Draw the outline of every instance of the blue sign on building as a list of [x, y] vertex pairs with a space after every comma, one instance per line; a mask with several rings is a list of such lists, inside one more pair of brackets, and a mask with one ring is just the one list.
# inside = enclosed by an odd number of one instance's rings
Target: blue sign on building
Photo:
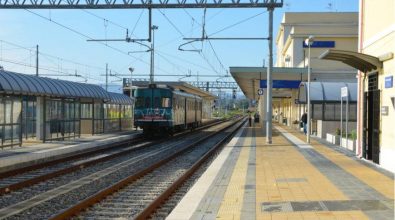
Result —
[[[300, 80], [273, 80], [273, 88], [299, 88], [299, 86], [301, 82]], [[267, 80], [260, 80], [260, 88], [267, 88]]]
[[[311, 44], [311, 48], [334, 48], [335, 46], [335, 41], [314, 41], [312, 45]], [[308, 48], [308, 45], [305, 44], [305, 42], [303, 42], [303, 48]]]
[[385, 88], [392, 88], [393, 86], [393, 76], [389, 76], [385, 77]]

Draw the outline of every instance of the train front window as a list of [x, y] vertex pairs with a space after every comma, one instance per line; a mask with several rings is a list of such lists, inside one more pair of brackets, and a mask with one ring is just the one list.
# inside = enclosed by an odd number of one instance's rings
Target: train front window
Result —
[[159, 97], [155, 97], [154, 100], [154, 104], [153, 108], [159, 108], [160, 106], [160, 102]]
[[151, 102], [150, 104], [151, 100], [150, 97], [146, 97], [145, 100], [145, 106], [146, 108], [150, 108], [151, 106]]
[[137, 97], [135, 106], [136, 108], [140, 108], [144, 107], [144, 97]]
[[164, 108], [172, 107], [171, 106], [171, 100], [170, 102], [171, 99], [170, 98], [162, 97], [162, 101], [161, 104], [163, 105], [160, 105]]

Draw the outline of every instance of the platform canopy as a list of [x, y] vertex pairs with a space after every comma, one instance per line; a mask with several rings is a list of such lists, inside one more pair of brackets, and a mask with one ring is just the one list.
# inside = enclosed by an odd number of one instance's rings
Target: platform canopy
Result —
[[355, 68], [365, 73], [382, 68], [382, 62], [380, 62], [379, 58], [365, 54], [351, 51], [329, 49], [319, 56], [319, 59], [333, 60], [342, 62], [345, 64]]
[[[209, 92], [203, 90], [199, 88], [193, 86], [185, 82], [179, 81], [157, 81], [156, 84], [161, 85], [167, 85], [176, 89], [178, 89], [186, 92], [192, 94], [202, 97], [204, 99], [209, 100], [213, 100], [217, 98], [218, 97], [214, 95]], [[134, 86], [140, 87], [149, 85], [149, 82], [147, 81], [133, 81], [132, 84]]]
[[[245, 95], [250, 99], [257, 100], [259, 88], [266, 88], [267, 67], [230, 67], [230, 72], [232, 76], [235, 80]], [[272, 77], [273, 81], [273, 98], [291, 97], [291, 93], [292, 89], [299, 88], [294, 84], [299, 85], [301, 81], [307, 80], [307, 68], [299, 68], [277, 67], [273, 67], [273, 73]]]
[[[310, 100], [312, 104], [333, 103], [340, 103], [341, 99], [341, 87], [347, 87], [348, 93], [349, 103], [353, 103], [357, 102], [357, 83], [330, 82], [310, 82]], [[307, 82], [302, 82], [300, 85], [298, 95], [298, 104], [307, 104], [307, 93], [308, 89]], [[347, 99], [343, 98], [344, 102]]]
[[23, 95], [47, 96], [54, 97], [77, 98], [91, 98], [100, 99], [106, 101], [110, 100], [110, 96], [104, 89], [97, 85], [87, 84], [80, 83], [62, 80], [53, 79], [44, 77], [37, 77], [37, 76], [5, 71], [0, 70], [0, 93], [6, 94]]
[[128, 105], [133, 105], [134, 103], [134, 99], [127, 96], [123, 94], [118, 93], [108, 92], [110, 96], [111, 99], [110, 99], [109, 103], [113, 104]]

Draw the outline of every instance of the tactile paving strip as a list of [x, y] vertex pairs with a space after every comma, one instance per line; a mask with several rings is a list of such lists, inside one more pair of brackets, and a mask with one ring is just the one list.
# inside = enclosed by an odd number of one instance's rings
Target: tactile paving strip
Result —
[[307, 182], [307, 179], [305, 178], [280, 178], [276, 179], [276, 182]]
[[297, 201], [293, 202], [266, 202], [261, 204], [262, 208], [261, 207], [262, 212], [290, 212], [313, 211], [351, 211], [355, 210], [364, 211], [387, 210], [389, 209], [385, 204], [378, 200], [348, 200], [346, 201], [313, 201], [301, 202]]

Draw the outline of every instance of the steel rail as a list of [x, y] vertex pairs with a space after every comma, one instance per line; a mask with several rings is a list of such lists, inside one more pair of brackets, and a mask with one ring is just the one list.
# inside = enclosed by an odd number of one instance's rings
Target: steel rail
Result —
[[100, 153], [106, 151], [107, 151], [111, 148], [116, 147], [120, 147], [126, 145], [135, 144], [133, 143], [141, 141], [142, 137], [137, 137], [135, 138], [109, 144], [99, 149], [91, 149], [87, 151], [73, 155], [64, 157], [62, 158], [49, 161], [24, 167], [19, 168], [7, 171], [0, 173], [0, 179], [4, 179], [13, 176], [22, 174], [31, 171], [54, 165], [65, 162], [77, 159], [91, 155], [93, 153]]
[[151, 146], [156, 144], [159, 142], [149, 142], [134, 148], [130, 148], [126, 150], [119, 151], [119, 152], [101, 157], [76, 164], [56, 171], [35, 177], [16, 183], [4, 187], [0, 187], [0, 196], [9, 193], [13, 191], [31, 186], [40, 182], [46, 181], [50, 179], [83, 169], [108, 160], [124, 155], [125, 153], [129, 153], [142, 148]]
[[[214, 132], [190, 144], [179, 150], [172, 155], [169, 156], [138, 172], [121, 180], [107, 188], [100, 191], [94, 194], [86, 199], [75, 205], [64, 210], [63, 212], [56, 214], [49, 219], [53, 220], [68, 219], [79, 214], [84, 210], [93, 205], [99, 202], [108, 196], [116, 192], [139, 179], [140, 178], [156, 169], [177, 157], [184, 152], [197, 145], [203, 142], [217, 134], [219, 132]], [[220, 130], [221, 131], [229, 128], [235, 124], [231, 124]]]
[[172, 194], [198, 170], [204, 162], [208, 160], [227, 140], [235, 134], [235, 132], [247, 121], [243, 120], [245, 121], [240, 122], [236, 127], [230, 134], [223, 138], [217, 143], [206, 153], [198, 161], [193, 164], [191, 168], [187, 171], [180, 177], [159, 196], [152, 202], [142, 211], [134, 219], [141, 220], [148, 219]]

